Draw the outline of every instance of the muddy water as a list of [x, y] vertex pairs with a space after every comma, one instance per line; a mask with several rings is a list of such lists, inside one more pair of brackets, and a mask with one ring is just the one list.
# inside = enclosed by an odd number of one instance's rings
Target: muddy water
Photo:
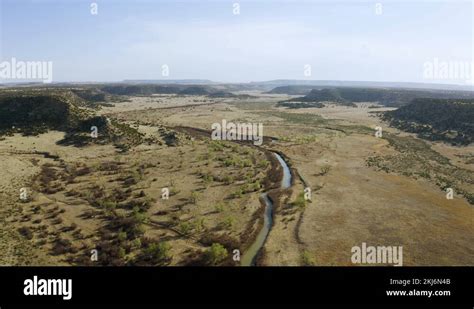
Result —
[[[242, 257], [241, 262], [241, 266], [254, 266], [257, 258], [258, 254], [263, 247], [265, 243], [267, 237], [273, 225], [273, 203], [269, 198], [267, 193], [263, 193], [262, 196], [265, 202], [264, 223], [262, 228], [253, 244], [249, 247]], [[281, 183], [281, 188], [284, 189], [291, 187], [291, 173], [289, 167], [280, 155], [276, 153], [274, 153], [279, 162], [283, 169], [283, 177]]]

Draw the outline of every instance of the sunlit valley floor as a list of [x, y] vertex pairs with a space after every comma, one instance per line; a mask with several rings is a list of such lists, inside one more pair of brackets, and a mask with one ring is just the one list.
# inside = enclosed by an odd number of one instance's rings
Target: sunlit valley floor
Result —
[[[329, 104], [322, 108], [290, 109], [276, 105], [279, 101], [289, 99], [288, 95], [271, 95], [253, 92], [247, 97], [213, 98], [197, 95], [129, 96], [125, 102], [118, 101], [93, 110], [95, 114], [111, 121], [119, 132], [120, 142], [117, 148], [117, 138], [79, 146], [73, 143], [61, 143], [67, 135], [60, 129], [27, 136], [17, 133], [3, 136], [0, 142], [0, 189], [1, 195], [0, 264], [8, 265], [240, 265], [234, 258], [234, 249], [244, 253], [262, 226], [263, 206], [261, 193], [274, 188], [280, 173], [268, 151], [283, 153], [295, 176], [291, 188], [275, 195], [274, 223], [258, 260], [258, 265], [351, 265], [351, 248], [364, 242], [376, 246], [403, 246], [403, 265], [474, 265], [474, 207], [468, 200], [474, 190], [474, 146], [454, 146], [440, 142], [427, 141], [394, 128], [376, 116], [374, 112], [395, 109], [384, 107], [374, 108], [369, 104], [358, 104], [354, 107]], [[261, 146], [230, 141], [214, 142], [204, 132], [223, 119], [235, 122], [262, 123], [267, 138]], [[305, 187], [311, 188], [311, 201], [302, 202], [300, 198]], [[454, 199], [446, 199], [447, 186], [455, 188]], [[374, 135], [377, 126], [384, 128], [381, 138]], [[91, 260], [91, 250], [98, 250], [98, 261]], [[169, 199], [162, 199], [163, 187], [169, 190]], [[24, 200], [18, 198], [25, 188], [28, 198]]]

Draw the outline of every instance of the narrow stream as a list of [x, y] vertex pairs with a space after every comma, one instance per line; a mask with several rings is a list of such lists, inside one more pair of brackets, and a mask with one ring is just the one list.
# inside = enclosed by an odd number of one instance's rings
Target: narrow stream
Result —
[[[241, 262], [241, 266], [255, 266], [256, 258], [265, 243], [267, 237], [273, 224], [273, 204], [269, 198], [267, 193], [263, 193], [262, 197], [264, 200], [266, 205], [264, 215], [264, 223], [262, 228], [253, 244], [249, 247], [242, 257]], [[291, 173], [289, 167], [280, 155], [276, 153], [272, 153], [275, 155], [283, 169], [283, 177], [281, 183], [281, 188], [284, 189], [291, 187]]]

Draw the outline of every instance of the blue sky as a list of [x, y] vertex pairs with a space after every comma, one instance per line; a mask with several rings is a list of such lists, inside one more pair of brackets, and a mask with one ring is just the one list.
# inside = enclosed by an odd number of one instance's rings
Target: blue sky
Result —
[[[470, 1], [310, 1], [306, 0], [284, 1], [252, 0], [248, 1], [207, 1], [97, 0], [99, 14], [91, 15], [91, 1], [69, 0], [1, 0], [1, 19], [0, 56], [2, 61], [14, 58], [26, 61], [53, 61], [54, 81], [118, 81], [126, 79], [161, 79], [162, 64], [169, 65], [170, 72], [169, 79], [197, 78], [228, 82], [239, 82], [280, 79], [350, 80], [427, 82], [423, 77], [423, 64], [436, 58], [442, 61], [456, 61], [469, 62], [473, 60], [473, 13]], [[311, 64], [311, 78], [304, 75], [305, 64]], [[240, 15], [233, 15], [234, 2], [240, 4]], [[376, 2], [382, 3], [382, 14], [376, 15]], [[441, 81], [447, 83], [458, 83], [458, 81]]]

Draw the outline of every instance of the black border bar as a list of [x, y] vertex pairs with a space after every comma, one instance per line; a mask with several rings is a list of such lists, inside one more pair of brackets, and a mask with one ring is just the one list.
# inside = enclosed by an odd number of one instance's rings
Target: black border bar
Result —
[[[0, 267], [0, 308], [8, 309], [10, 304], [49, 304], [64, 307], [81, 304], [248, 304], [390, 304], [396, 305], [409, 304], [433, 306], [440, 306], [448, 308], [474, 308], [474, 267], [217, 267], [213, 268], [207, 267]], [[63, 300], [61, 296], [25, 296], [23, 292], [25, 279], [33, 279], [33, 275], [43, 279], [72, 279], [72, 300]], [[450, 290], [451, 296], [386, 296], [386, 290]], [[408, 280], [415, 279], [449, 279], [449, 284], [407, 286], [391, 285], [389, 279], [403, 279]]]

